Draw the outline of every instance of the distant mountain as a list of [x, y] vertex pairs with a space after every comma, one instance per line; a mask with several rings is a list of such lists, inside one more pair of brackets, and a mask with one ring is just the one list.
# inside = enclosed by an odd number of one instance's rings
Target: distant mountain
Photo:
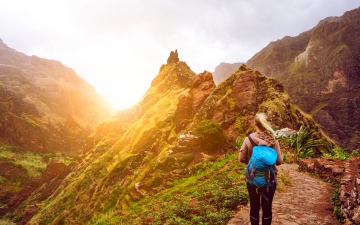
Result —
[[[17, 202], [18, 207], [13, 213], [29, 220], [29, 224], [150, 224], [170, 222], [175, 220], [164, 211], [180, 213], [175, 215], [178, 221], [195, 221], [200, 218], [190, 217], [187, 212], [197, 212], [193, 215], [215, 215], [219, 210], [222, 222], [230, 216], [230, 211], [239, 203], [221, 207], [216, 199], [226, 194], [242, 193], [239, 184], [242, 180], [230, 181], [230, 176], [240, 176], [242, 168], [233, 161], [226, 160], [227, 154], [233, 155], [237, 153], [235, 142], [238, 137], [243, 138], [253, 130], [253, 118], [256, 112], [266, 112], [275, 129], [287, 127], [297, 129], [302, 125], [318, 131], [321, 136], [321, 131], [312, 119], [297, 109], [291, 102], [281, 83], [273, 79], [265, 77], [258, 72], [242, 66], [216, 87], [211, 73], [206, 71], [196, 75], [185, 62], [179, 60], [177, 51], [171, 53], [167, 63], [161, 66], [159, 74], [153, 79], [151, 86], [138, 104], [131, 108], [120, 111], [109, 120], [99, 125], [96, 132], [88, 138], [85, 147], [85, 152], [59, 186], [51, 191], [51, 197], [45, 200], [40, 197], [49, 192], [48, 185], [42, 185], [32, 191], [27, 199], [14, 198], [11, 202]], [[206, 190], [208, 180], [223, 170], [229, 177], [221, 176], [214, 182], [221, 186], [219, 196], [213, 190]], [[181, 193], [192, 189], [191, 202], [182, 203]], [[213, 166], [215, 172], [208, 173], [204, 171]], [[220, 219], [208, 216], [209, 223]]]
[[75, 73], [72, 69], [65, 66], [59, 62], [52, 60], [43, 59], [36, 56], [29, 56], [10, 48], [0, 39], [0, 143], [22, 151], [30, 151], [44, 153], [48, 153], [58, 151], [67, 153], [71, 155], [76, 155], [80, 153], [85, 142], [86, 137], [95, 129], [98, 124], [110, 116], [109, 106], [100, 98], [93, 87]]
[[233, 64], [222, 62], [216, 67], [214, 72], [212, 73], [215, 84], [218, 85], [218, 84], [226, 79], [243, 64], [245, 64], [241, 62], [237, 63], [231, 63]]
[[335, 140], [342, 146], [352, 150], [360, 147], [360, 112], [359, 108], [360, 104], [360, 7], [345, 13], [340, 17], [330, 17], [321, 21], [312, 29], [302, 33], [295, 37], [284, 37], [283, 39], [272, 42], [251, 58], [246, 64], [251, 68], [259, 71], [266, 76], [274, 78], [282, 82], [286, 91], [288, 92], [294, 103], [307, 113], [311, 114], [329, 136]]
[[36, 56], [28, 56], [10, 48], [0, 40], [0, 181], [0, 204], [8, 204], [6, 209], [0, 207], [0, 216], [10, 210], [17, 208], [22, 201], [28, 197], [30, 193], [42, 184], [46, 191], [39, 196], [42, 200], [48, 197], [70, 171], [70, 162], [84, 151], [84, 146], [88, 136], [94, 132], [98, 124], [110, 117], [110, 108], [99, 96], [93, 87], [80, 77], [71, 69], [54, 60], [43, 59]]

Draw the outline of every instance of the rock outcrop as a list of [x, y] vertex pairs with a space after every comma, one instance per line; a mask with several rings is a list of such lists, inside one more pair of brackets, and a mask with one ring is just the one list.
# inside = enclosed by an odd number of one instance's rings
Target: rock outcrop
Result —
[[171, 51], [170, 54], [169, 58], [167, 59], [167, 63], [175, 63], [179, 62], [179, 59], [177, 50], [173, 51]]
[[176, 131], [179, 132], [185, 128], [188, 124], [190, 119], [195, 115], [202, 105], [205, 100], [209, 96], [216, 86], [213, 80], [212, 74], [208, 71], [204, 71], [203, 73], [197, 75], [193, 80], [190, 90], [190, 92], [180, 96], [177, 110], [176, 115]]
[[316, 174], [322, 179], [330, 181], [334, 183], [338, 181], [342, 178], [345, 171], [345, 167], [344, 166], [345, 162], [340, 160], [327, 159], [323, 158], [310, 158], [308, 159], [304, 159], [300, 160], [299, 165], [299, 170], [308, 172]]

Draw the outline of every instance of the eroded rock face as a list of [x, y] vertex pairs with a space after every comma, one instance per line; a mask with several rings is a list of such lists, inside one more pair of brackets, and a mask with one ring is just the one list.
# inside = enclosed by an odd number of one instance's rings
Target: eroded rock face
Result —
[[284, 37], [283, 39], [272, 42], [246, 63], [250, 67], [259, 71], [266, 76], [274, 78], [283, 83], [293, 102], [299, 106], [302, 110], [312, 115], [314, 118], [322, 127], [327, 134], [341, 145], [349, 150], [353, 150], [360, 147], [359, 139], [360, 135], [359, 127], [360, 125], [360, 110], [358, 110], [360, 103], [360, 94], [359, 90], [360, 86], [360, 65], [359, 61], [360, 49], [360, 7], [345, 13], [340, 17], [330, 17], [320, 21], [313, 29], [303, 32], [295, 37]]
[[203, 103], [208, 96], [209, 96], [216, 86], [214, 82], [213, 77], [211, 73], [207, 71], [205, 71], [194, 78], [190, 92], [192, 96], [192, 109], [193, 115], [196, 113]]
[[311, 129], [317, 129], [315, 123], [310, 119], [305, 117], [297, 108], [292, 105], [289, 97], [285, 91], [282, 84], [275, 80], [264, 76], [258, 71], [250, 69], [246, 65], [242, 65], [237, 71], [215, 88], [196, 113], [195, 117], [195, 121], [201, 121], [207, 119], [219, 124], [227, 132], [228, 143], [234, 143], [235, 139], [240, 135], [254, 131], [253, 122], [254, 115], [258, 112], [265, 112], [275, 129], [279, 129], [287, 127], [296, 130], [303, 126], [309, 127]]
[[213, 80], [212, 74], [208, 71], [204, 71], [204, 72], [197, 75], [193, 80], [189, 93], [184, 95], [180, 96], [177, 110], [176, 115], [176, 131], [179, 132], [183, 129], [189, 124], [187, 120], [193, 117], [202, 105], [208, 96], [209, 96], [216, 86]]
[[185, 128], [188, 124], [188, 119], [190, 119], [192, 115], [192, 96], [190, 95], [183, 95], [181, 96], [180, 96], [176, 113], [176, 122], [175, 120], [176, 126], [176, 132], [178, 133]]

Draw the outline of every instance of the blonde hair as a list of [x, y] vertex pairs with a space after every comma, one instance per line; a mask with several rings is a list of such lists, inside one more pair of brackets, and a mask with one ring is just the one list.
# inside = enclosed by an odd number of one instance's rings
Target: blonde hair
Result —
[[264, 113], [257, 113], [255, 116], [255, 125], [263, 132], [264, 132], [274, 138], [276, 137], [276, 135], [270, 124], [267, 120], [266, 118], [266, 114]]

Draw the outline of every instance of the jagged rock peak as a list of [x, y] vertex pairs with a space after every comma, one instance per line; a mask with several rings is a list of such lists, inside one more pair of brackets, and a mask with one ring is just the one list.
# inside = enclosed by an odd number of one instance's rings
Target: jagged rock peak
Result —
[[175, 52], [173, 51], [170, 52], [170, 55], [168, 59], [167, 58], [167, 63], [175, 63], [179, 62], [178, 53], [176, 49]]
[[246, 71], [250, 69], [244, 64], [242, 64], [239, 69], [241, 71]]

